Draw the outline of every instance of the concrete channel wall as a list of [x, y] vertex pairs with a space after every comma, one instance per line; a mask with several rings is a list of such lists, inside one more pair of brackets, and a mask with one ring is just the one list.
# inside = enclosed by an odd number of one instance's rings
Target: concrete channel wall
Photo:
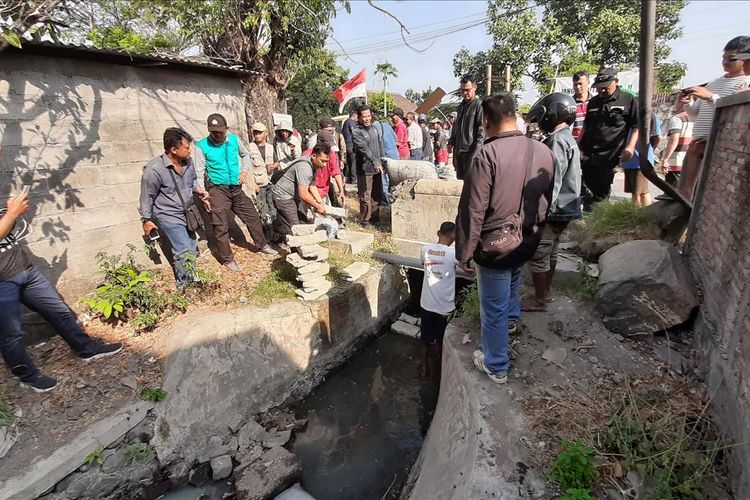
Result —
[[152, 158], [163, 153], [162, 135], [167, 127], [181, 126], [197, 138], [206, 134], [206, 117], [212, 112], [222, 112], [227, 118], [231, 129], [246, 138], [244, 99], [239, 77], [172, 69], [156, 64], [143, 67], [7, 50], [3, 52], [0, 67], [0, 207], [5, 207], [7, 198], [23, 185], [30, 185], [30, 209], [24, 218], [31, 223], [33, 231], [26, 241], [36, 263], [70, 301], [92, 290], [95, 280], [97, 252], [123, 253], [128, 242], [142, 248], [143, 241], [137, 208], [142, 168]]
[[303, 398], [335, 367], [346, 361], [364, 339], [376, 333], [398, 313], [408, 294], [405, 278], [396, 267], [387, 265], [380, 270], [372, 270], [357, 282], [338, 288], [327, 298], [308, 304], [296, 301], [284, 301], [266, 308], [250, 306], [229, 311], [190, 316], [175, 324], [170, 334], [164, 385], [170, 396], [156, 408], [157, 414], [155, 444], [160, 461], [165, 464], [179, 460], [189, 462], [201, 454], [212, 437], [225, 438], [229, 433], [228, 424], [235, 415], [250, 416], [286, 402]]
[[694, 329], [697, 349], [707, 374], [706, 380], [712, 397], [712, 408], [717, 422], [731, 446], [729, 455], [733, 490], [736, 498], [750, 498], [750, 406], [750, 275], [750, 227], [746, 219], [750, 206], [750, 91], [719, 99], [713, 130], [706, 154], [703, 173], [689, 229], [689, 260], [693, 274], [703, 293], [703, 300]]

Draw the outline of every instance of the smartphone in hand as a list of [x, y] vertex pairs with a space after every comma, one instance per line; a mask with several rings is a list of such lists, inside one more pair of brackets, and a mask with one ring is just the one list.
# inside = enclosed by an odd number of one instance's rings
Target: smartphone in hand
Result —
[[151, 230], [149, 234], [149, 237], [151, 241], [155, 241], [159, 239], [160, 237], [158, 230], [158, 229], [155, 228]]

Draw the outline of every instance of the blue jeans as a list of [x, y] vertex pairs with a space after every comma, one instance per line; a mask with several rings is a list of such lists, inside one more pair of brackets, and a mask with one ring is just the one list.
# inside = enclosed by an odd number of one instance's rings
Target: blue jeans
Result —
[[[188, 230], [186, 226], [178, 224], [168, 224], [160, 223], [159, 230], [166, 234], [170, 244], [173, 258], [173, 267], [177, 288], [182, 288], [185, 284], [193, 281], [195, 277], [196, 256], [198, 252], [197, 237], [195, 232]], [[192, 263], [187, 262], [192, 259]], [[192, 258], [188, 256], [192, 254]]]
[[480, 304], [482, 350], [487, 368], [494, 373], [507, 372], [510, 363], [509, 356], [509, 341], [508, 327], [509, 321], [518, 321], [520, 314], [520, 268], [512, 269], [496, 269], [477, 265], [478, 288]]
[[410, 159], [413, 160], [422, 160], [423, 156], [423, 150], [420, 148], [410, 149]]
[[72, 312], [46, 277], [35, 267], [31, 267], [5, 281], [0, 281], [0, 352], [6, 364], [13, 374], [25, 381], [30, 380], [38, 371], [26, 350], [23, 340], [24, 334], [21, 323], [21, 304], [38, 313], [53, 326], [56, 331], [68, 344], [77, 355], [89, 354], [95, 344], [78, 324]]
[[385, 168], [383, 168], [381, 174], [383, 189], [383, 193], [381, 198], [380, 205], [389, 205], [390, 203], [388, 196], [389, 190], [389, 178]]

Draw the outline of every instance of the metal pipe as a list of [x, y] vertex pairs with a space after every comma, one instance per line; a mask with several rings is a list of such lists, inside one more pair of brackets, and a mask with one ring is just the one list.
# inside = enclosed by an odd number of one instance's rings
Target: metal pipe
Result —
[[656, 0], [641, 0], [640, 44], [639, 57], [639, 106], [640, 114], [638, 146], [640, 167], [643, 174], [649, 181], [692, 211], [693, 204], [682, 196], [679, 191], [658, 176], [653, 165], [648, 160], [648, 147], [650, 140], [650, 129], [652, 110], [652, 102], [654, 86], [654, 60]]
[[[373, 252], [372, 257], [388, 263], [423, 271], [424, 267], [420, 259], [399, 255], [380, 252]], [[456, 270], [456, 276], [464, 279], [471, 280], [475, 280], [475, 275], [470, 275], [459, 269]]]

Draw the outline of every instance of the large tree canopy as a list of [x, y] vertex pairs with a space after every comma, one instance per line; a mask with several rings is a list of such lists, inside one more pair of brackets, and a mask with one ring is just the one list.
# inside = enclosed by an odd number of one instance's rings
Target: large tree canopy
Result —
[[[637, 66], [640, 28], [640, 0], [623, 0], [616, 2], [601, 0], [556, 0], [538, 6], [527, 0], [489, 0], [487, 32], [492, 36], [493, 44], [489, 50], [472, 54], [464, 47], [455, 55], [453, 63], [456, 76], [467, 73], [473, 74], [478, 80], [481, 94], [485, 91], [486, 64], [492, 64], [495, 73], [499, 75], [507, 64], [511, 66], [513, 90], [522, 90], [521, 77], [530, 76], [541, 92], [548, 92], [555, 75], [569, 74], [578, 70], [594, 71], [602, 66], [615, 66], [621, 69], [628, 69]], [[678, 83], [684, 72], [684, 65], [666, 62], [670, 54], [669, 41], [681, 36], [680, 13], [686, 4], [686, 0], [672, 0], [657, 3], [655, 55], [659, 88], [670, 88]]]

